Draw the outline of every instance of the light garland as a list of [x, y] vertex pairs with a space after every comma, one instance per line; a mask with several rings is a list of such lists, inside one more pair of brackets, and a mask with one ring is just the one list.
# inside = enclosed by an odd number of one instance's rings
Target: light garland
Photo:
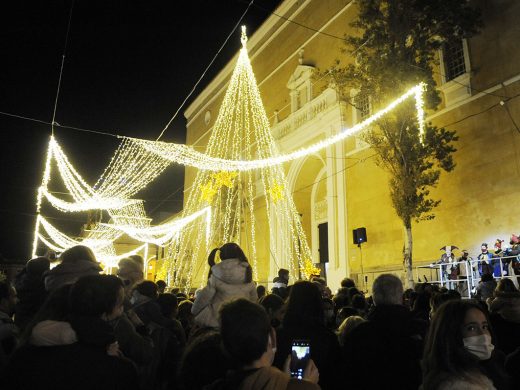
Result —
[[278, 165], [316, 153], [359, 132], [372, 125], [412, 96], [415, 100], [421, 141], [423, 142], [425, 123], [425, 116], [423, 95], [425, 87], [425, 83], [420, 83], [406, 92], [387, 106], [358, 124], [341, 132], [311, 145], [286, 154], [268, 157], [263, 159], [245, 160], [219, 158], [206, 153], [201, 153], [186, 145], [174, 144], [130, 138], [131, 141], [149, 151], [158, 155], [167, 160], [184, 165], [191, 166], [201, 170], [218, 171], [248, 171]]
[[[161, 225], [150, 227], [151, 218], [147, 218], [142, 200], [126, 199], [121, 197], [134, 193], [162, 170], [152, 163], [152, 173], [137, 169], [137, 176], [143, 175], [148, 178], [137, 182], [133, 179], [122, 183], [124, 190], [117, 191], [114, 182], [121, 182], [115, 172], [123, 172], [128, 175], [134, 168], [123, 168], [125, 164], [138, 167], [160, 159], [155, 156], [139, 157], [143, 162], [132, 163], [130, 157], [136, 150], [127, 143], [123, 142], [111, 163], [104, 174], [105, 179], [98, 180], [99, 190], [95, 192], [74, 168], [54, 137], [50, 137], [42, 183], [38, 190], [37, 201], [37, 212], [33, 244], [33, 257], [36, 257], [36, 250], [39, 240], [51, 249], [61, 252], [75, 245], [88, 245], [106, 265], [112, 266], [115, 261], [132, 253], [137, 253], [140, 249], [121, 255], [116, 255], [113, 243], [125, 233], [143, 242], [161, 245], [174, 238], [183, 227], [206, 213], [206, 224], [209, 230], [211, 210], [207, 208], [184, 218]], [[80, 239], [74, 239], [61, 232], [49, 223], [40, 213], [43, 198], [47, 199], [51, 205], [63, 212], [79, 212], [93, 210], [107, 210], [112, 219], [112, 224], [96, 224], [94, 228], [85, 229], [85, 236]], [[51, 176], [51, 167], [54, 160], [65, 186], [73, 198], [74, 202], [67, 202], [55, 196], [47, 189]], [[232, 172], [223, 172], [214, 179], [225, 186], [233, 176]], [[165, 168], [171, 162], [161, 160], [160, 165]], [[47, 236], [40, 233], [41, 226]], [[105, 196], [101, 191], [111, 196]]]
[[132, 225], [122, 225], [102, 223], [99, 225], [108, 227], [115, 230], [119, 230], [125, 233], [129, 236], [139, 241], [147, 243], [155, 244], [159, 246], [163, 246], [167, 242], [171, 241], [185, 226], [201, 216], [206, 216], [206, 227], [207, 225], [206, 237], [209, 238], [209, 228], [211, 221], [211, 207], [207, 207], [186, 217], [174, 220], [167, 223], [146, 228], [137, 228]]

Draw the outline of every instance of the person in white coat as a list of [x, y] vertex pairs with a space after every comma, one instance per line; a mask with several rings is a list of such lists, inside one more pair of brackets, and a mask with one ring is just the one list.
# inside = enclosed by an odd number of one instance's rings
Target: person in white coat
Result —
[[[210, 269], [207, 286], [200, 291], [197, 296], [191, 310], [195, 317], [195, 323], [201, 327], [205, 327], [218, 328], [219, 324], [218, 312], [221, 305], [225, 302], [235, 298], [244, 298], [256, 303], [257, 297], [256, 287], [252, 280], [252, 269], [242, 249], [235, 243], [226, 243], [222, 247], [213, 249], [208, 258], [208, 262]], [[220, 263], [215, 263], [216, 252], [220, 252]]]

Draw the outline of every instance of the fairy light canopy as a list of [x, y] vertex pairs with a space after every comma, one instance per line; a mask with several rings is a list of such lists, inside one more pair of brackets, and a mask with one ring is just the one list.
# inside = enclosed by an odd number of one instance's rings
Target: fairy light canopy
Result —
[[[150, 226], [151, 219], [147, 217], [142, 200], [128, 198], [143, 188], [159, 174], [170, 162], [150, 153], [135, 154], [135, 146], [123, 141], [114, 156], [111, 162], [97, 183], [98, 189], [91, 188], [72, 165], [53, 134], [49, 141], [43, 179], [37, 195], [37, 208], [38, 214], [36, 220], [33, 245], [33, 257], [35, 257], [39, 241], [48, 248], [60, 252], [79, 244], [89, 246], [105, 266], [114, 267], [119, 259], [141, 252], [146, 253], [148, 244], [163, 246], [173, 239], [183, 227], [205, 216], [206, 227], [211, 219], [211, 209], [207, 207], [183, 218], [179, 218], [154, 226]], [[98, 221], [84, 231], [84, 235], [79, 238], [72, 237], [62, 232], [48, 221], [41, 213], [44, 199], [57, 210], [67, 213], [75, 213], [91, 211], [106, 211], [110, 219], [109, 224]], [[66, 201], [52, 194], [49, 187], [51, 181], [53, 162], [72, 201]], [[143, 244], [123, 254], [116, 254], [114, 243], [125, 234]]]
[[[278, 263], [290, 270], [294, 278], [307, 277], [316, 271], [311, 262], [311, 253], [282, 167], [283, 163], [314, 154], [370, 126], [408, 99], [415, 99], [421, 143], [424, 136], [424, 84], [419, 84], [361, 123], [293, 152], [280, 154], [274, 140], [247, 52], [247, 36], [243, 26], [241, 38], [242, 47], [204, 154], [197, 152], [191, 146], [124, 137], [106, 169], [94, 185], [90, 186], [74, 168], [53, 135], [50, 137], [42, 183], [38, 190], [36, 206], [38, 214], [35, 227], [33, 250], [33, 257], [40, 241], [50, 248], [60, 251], [79, 243], [88, 245], [111, 265], [118, 259], [113, 246], [114, 241], [125, 234], [143, 243], [167, 247], [167, 259], [161, 273], [169, 276], [175, 285], [189, 289], [194, 276], [202, 270], [195, 267], [204, 260], [211, 246], [219, 246], [228, 241], [238, 242], [245, 250], [253, 266], [254, 279], [258, 279], [258, 252], [257, 248], [258, 210], [263, 208], [268, 229], [261, 231], [269, 237], [270, 256], [274, 256], [271, 246], [280, 245], [287, 257]], [[145, 213], [143, 201], [132, 198], [164, 171], [173, 162], [199, 169], [180, 218], [157, 226], [150, 226], [151, 219]], [[41, 214], [42, 204], [44, 200], [61, 212], [72, 213], [104, 210], [111, 220], [106, 222], [99, 221], [81, 240], [67, 236], [49, 223]], [[59, 174], [72, 200], [61, 199], [49, 190], [53, 163], [58, 169]]]

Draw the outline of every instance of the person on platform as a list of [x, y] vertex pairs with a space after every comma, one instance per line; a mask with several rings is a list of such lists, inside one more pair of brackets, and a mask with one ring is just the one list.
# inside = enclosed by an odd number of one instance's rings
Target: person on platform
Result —
[[446, 282], [448, 289], [455, 289], [457, 282], [450, 282], [450, 280], [457, 280], [460, 270], [460, 268], [456, 261], [455, 255], [453, 252], [454, 249], [458, 249], [458, 247], [451, 245], [452, 246], [447, 245], [439, 249], [445, 251], [442, 255], [438, 263], [441, 264], [442, 280], [444, 282]]
[[520, 235], [512, 234], [510, 240], [510, 247], [505, 251], [505, 255], [511, 258], [511, 262], [513, 273], [517, 276], [516, 285], [518, 289], [520, 282]]
[[481, 253], [477, 256], [478, 264], [478, 268], [480, 277], [481, 277], [485, 274], [493, 274], [493, 254], [491, 254], [488, 250], [488, 244], [486, 243], [482, 243], [481, 248]]
[[[203, 327], [218, 328], [219, 324], [218, 319], [218, 311], [222, 303], [233, 298], [243, 297], [257, 303], [257, 297], [256, 287], [252, 280], [252, 269], [245, 254], [238, 244], [234, 243], [226, 243], [222, 247], [213, 249], [208, 258], [208, 262], [210, 269], [208, 280], [208, 284], [200, 291], [195, 300], [191, 310], [195, 317], [195, 322], [198, 326]], [[220, 254], [221, 263], [216, 263], [215, 258], [218, 251]]]
[[460, 284], [459, 288], [459, 292], [464, 296], [468, 296], [468, 288], [470, 292], [474, 286], [472, 285], [473, 279], [477, 277], [478, 273], [477, 268], [474, 268], [472, 263], [473, 259], [469, 255], [468, 250], [464, 249], [461, 252], [461, 256], [457, 260], [459, 267], [459, 279], [463, 279], [467, 281]]
[[509, 276], [509, 268], [510, 258], [503, 258], [505, 254], [502, 248], [502, 243], [505, 241], [497, 238], [494, 245], [494, 252], [493, 271], [493, 275], [496, 277]]

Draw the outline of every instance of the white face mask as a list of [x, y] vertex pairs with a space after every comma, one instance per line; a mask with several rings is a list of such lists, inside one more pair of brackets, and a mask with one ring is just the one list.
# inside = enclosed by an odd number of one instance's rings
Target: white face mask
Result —
[[273, 356], [276, 353], [277, 349], [277, 348], [275, 345], [273, 348], [273, 342], [271, 337], [270, 335], [268, 336], [269, 344], [272, 346], [271, 350], [272, 349]]
[[463, 341], [465, 349], [474, 355], [480, 360], [486, 360], [490, 358], [493, 350], [494, 350], [494, 346], [491, 341], [491, 336], [485, 334], [481, 335], [463, 338]]

